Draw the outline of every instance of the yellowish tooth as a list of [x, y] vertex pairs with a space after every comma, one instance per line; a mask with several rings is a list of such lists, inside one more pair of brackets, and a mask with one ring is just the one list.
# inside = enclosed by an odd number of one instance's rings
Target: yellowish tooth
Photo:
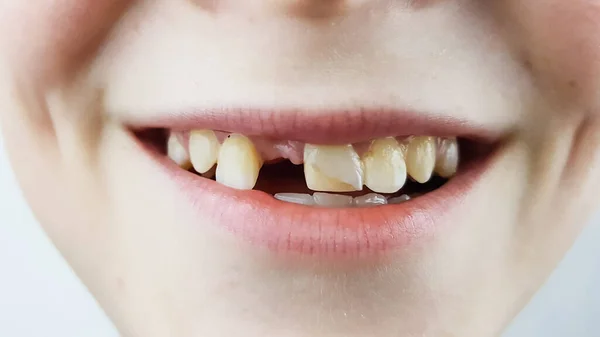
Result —
[[310, 190], [316, 191], [335, 192], [347, 192], [356, 191], [356, 189], [351, 185], [345, 183], [333, 178], [331, 178], [323, 174], [318, 168], [313, 165], [309, 164], [304, 164], [304, 170], [305, 178], [307, 186]]
[[368, 151], [363, 157], [363, 161], [365, 174], [365, 185], [374, 192], [383, 193], [394, 193], [400, 190], [405, 184], [407, 175], [407, 170], [402, 148], [395, 138], [389, 136], [388, 138], [378, 139], [372, 142]]
[[174, 134], [171, 134], [168, 139], [167, 146], [167, 154], [170, 159], [174, 161], [177, 165], [186, 170], [190, 169], [192, 165], [191, 166], [190, 158], [187, 152], [184, 147], [177, 138]]
[[456, 138], [440, 139], [437, 148], [437, 155], [435, 167], [435, 172], [442, 177], [447, 178], [451, 177], [456, 174], [459, 163], [459, 148]]
[[308, 188], [315, 191], [341, 192], [360, 191], [363, 187], [363, 170], [362, 163], [359, 156], [351, 145], [318, 145], [306, 144], [304, 151], [304, 170], [305, 178]]
[[220, 144], [215, 134], [212, 130], [194, 130], [190, 132], [189, 139], [189, 150], [192, 164], [195, 170], [199, 173], [206, 173], [214, 166], [217, 161], [219, 152]]
[[407, 150], [406, 163], [408, 174], [416, 181], [420, 183], [426, 183], [431, 177], [435, 166], [436, 156], [436, 143], [434, 137], [422, 136], [411, 138]]
[[225, 140], [221, 146], [218, 157], [218, 163], [216, 171], [216, 180], [222, 184], [236, 189], [245, 190], [252, 189], [256, 183], [262, 163], [262, 159], [251, 140], [243, 135], [237, 134], [232, 134]]

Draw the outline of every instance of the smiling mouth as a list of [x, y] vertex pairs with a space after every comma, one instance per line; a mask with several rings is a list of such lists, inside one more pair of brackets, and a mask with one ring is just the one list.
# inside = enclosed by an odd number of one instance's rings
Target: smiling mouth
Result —
[[324, 114], [296, 112], [279, 114], [273, 111], [235, 110], [227, 113], [209, 112], [172, 116], [167, 119], [130, 123], [133, 134], [146, 151], [158, 161], [168, 175], [186, 191], [193, 205], [202, 205], [216, 214], [214, 221], [251, 242], [263, 244], [278, 251], [292, 251], [313, 254], [381, 252], [426, 235], [453, 203], [460, 203], [483, 171], [494, 149], [498, 147], [498, 137], [492, 132], [452, 119], [427, 119], [414, 114], [387, 111], [374, 113], [367, 119], [364, 111]]

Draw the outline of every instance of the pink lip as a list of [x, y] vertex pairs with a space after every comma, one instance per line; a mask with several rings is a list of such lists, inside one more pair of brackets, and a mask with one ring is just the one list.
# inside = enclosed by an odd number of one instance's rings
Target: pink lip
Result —
[[[450, 210], [467, 201], [472, 190], [496, 156], [491, 154], [472, 161], [447, 183], [438, 189], [402, 204], [365, 208], [332, 209], [312, 207], [278, 201], [268, 194], [258, 190], [242, 191], [233, 189], [181, 169], [167, 158], [145, 149], [161, 166], [163, 170], [187, 197], [191, 205], [197, 209], [199, 218], [205, 218], [210, 213], [210, 222], [215, 223], [243, 240], [278, 253], [297, 253], [304, 255], [348, 257], [375, 256], [432, 236], [438, 228], [444, 224], [444, 216]], [[246, 110], [227, 114], [202, 113], [195, 115], [186, 114], [158, 121], [138, 121], [133, 127], [157, 127], [187, 130], [194, 128], [224, 130], [246, 134], [297, 140], [315, 143], [350, 142], [378, 137], [402, 134], [451, 135], [491, 140], [494, 133], [482, 128], [470, 127], [466, 123], [449, 119], [421, 119], [412, 115], [382, 112], [371, 116], [368, 120], [360, 117], [362, 113], [343, 114], [345, 118], [323, 117], [296, 114], [291, 117], [278, 117], [275, 113]], [[359, 121], [353, 121], [352, 116], [359, 116]]]
[[285, 111], [249, 109], [194, 110], [162, 116], [147, 115], [143, 118], [124, 122], [134, 128], [164, 128], [177, 130], [204, 129], [216, 130], [275, 139], [283, 139], [318, 144], [343, 144], [354, 143], [380, 137], [393, 136], [425, 135], [429, 136], [470, 138], [488, 142], [495, 140], [506, 130], [496, 130], [447, 116], [438, 116], [412, 112], [386, 109], [382, 109], [346, 111], [342, 110], [328, 111], [315, 111], [293, 110]]

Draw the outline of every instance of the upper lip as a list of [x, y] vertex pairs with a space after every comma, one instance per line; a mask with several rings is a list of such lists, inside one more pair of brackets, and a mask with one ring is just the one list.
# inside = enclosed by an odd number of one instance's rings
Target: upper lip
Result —
[[422, 135], [442, 137], [460, 137], [491, 143], [498, 139], [504, 131], [457, 118], [403, 110], [386, 109], [326, 110], [321, 111], [296, 109], [279, 110], [269, 109], [223, 109], [185, 110], [181, 112], [162, 115], [135, 116], [135, 120], [126, 120], [125, 124], [134, 129], [155, 128], [164, 128], [174, 130], [208, 129], [243, 134], [249, 136], [259, 136], [272, 139], [283, 139], [318, 144], [345, 144], [359, 142], [380, 137]]

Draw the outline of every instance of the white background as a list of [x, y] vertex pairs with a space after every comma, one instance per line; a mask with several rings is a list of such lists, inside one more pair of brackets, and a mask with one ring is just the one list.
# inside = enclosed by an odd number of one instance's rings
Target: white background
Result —
[[[92, 298], [51, 244], [39, 227], [20, 193], [9, 165], [0, 138], [0, 337], [118, 337], [117, 332]], [[600, 337], [600, 214], [598, 214], [578, 242], [546, 285], [507, 331], [504, 337]]]

